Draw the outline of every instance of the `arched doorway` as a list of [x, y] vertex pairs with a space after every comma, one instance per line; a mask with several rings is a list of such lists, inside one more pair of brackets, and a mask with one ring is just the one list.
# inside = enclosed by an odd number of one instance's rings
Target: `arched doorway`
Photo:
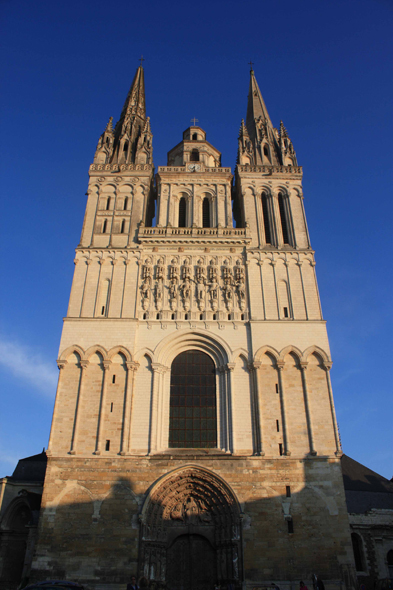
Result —
[[198, 467], [188, 467], [174, 472], [153, 487], [143, 507], [141, 522], [141, 536], [139, 565], [140, 573], [150, 580], [165, 583], [172, 590], [209, 590], [217, 583], [231, 583], [236, 587], [241, 585], [242, 577], [240, 512], [237, 500], [228, 486], [213, 473]]

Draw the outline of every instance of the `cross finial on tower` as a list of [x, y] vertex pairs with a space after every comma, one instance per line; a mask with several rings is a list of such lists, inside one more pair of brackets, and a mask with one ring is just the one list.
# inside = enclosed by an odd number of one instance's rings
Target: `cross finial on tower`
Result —
[[197, 121], [198, 122], [200, 121], [194, 117], [195, 118], [191, 119], [191, 121], [193, 124], [194, 127]]
[[140, 61], [140, 65], [142, 68], [143, 64], [143, 61], [145, 61], [145, 58], [144, 60], [143, 55], [141, 55]]
[[255, 63], [250, 60], [249, 64], [250, 66], [250, 71], [253, 71], [253, 67], [252, 67], [254, 64]]

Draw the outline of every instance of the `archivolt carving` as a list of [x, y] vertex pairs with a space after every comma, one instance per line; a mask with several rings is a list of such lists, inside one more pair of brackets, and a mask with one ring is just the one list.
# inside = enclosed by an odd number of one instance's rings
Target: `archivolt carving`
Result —
[[141, 573], [152, 573], [155, 580], [166, 581], [166, 553], [171, 544], [178, 536], [187, 534], [200, 535], [207, 538], [216, 552], [217, 574], [217, 580], [239, 580], [241, 573], [241, 525], [239, 505], [234, 495], [228, 486], [211, 472], [197, 467], [190, 466], [174, 472], [153, 488], [145, 502], [141, 515], [142, 539], [140, 561]]

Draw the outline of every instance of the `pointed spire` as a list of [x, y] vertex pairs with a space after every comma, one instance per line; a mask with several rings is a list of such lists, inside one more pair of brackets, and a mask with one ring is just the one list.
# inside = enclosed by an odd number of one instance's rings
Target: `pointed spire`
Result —
[[280, 121], [280, 134], [279, 138], [280, 148], [281, 152], [282, 164], [286, 166], [297, 166], [297, 161], [296, 154], [294, 150], [293, 145], [289, 137], [286, 129], [282, 121]]
[[105, 132], [110, 133], [112, 133], [113, 129], [113, 117], [110, 117], [108, 123], [106, 127]]
[[255, 77], [254, 70], [250, 69], [250, 82], [249, 89], [247, 113], [246, 120], [246, 124], [250, 134], [250, 128], [254, 123], [255, 120], [260, 118], [272, 128], [273, 126], [271, 121], [265, 104], [260, 90]]
[[[120, 118], [115, 127], [114, 132], [113, 152], [111, 158], [111, 163], [124, 164], [130, 164], [141, 163], [152, 164], [152, 136], [149, 123], [146, 117], [145, 98], [144, 71], [141, 64], [137, 69], [121, 113]], [[143, 144], [147, 150], [145, 155], [137, 153]]]
[[255, 164], [258, 165], [281, 165], [280, 151], [278, 143], [279, 132], [273, 126], [260, 90], [255, 77], [254, 71], [251, 68], [246, 123], [247, 131], [253, 147]]
[[131, 119], [137, 116], [144, 120], [146, 118], [145, 103], [144, 71], [142, 65], [140, 65], [137, 70], [122, 110], [120, 118], [116, 126], [116, 132], [121, 131], [122, 135], [126, 131]]

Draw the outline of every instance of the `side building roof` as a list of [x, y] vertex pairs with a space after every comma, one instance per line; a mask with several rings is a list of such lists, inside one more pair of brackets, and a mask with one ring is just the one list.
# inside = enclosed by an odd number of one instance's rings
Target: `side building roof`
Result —
[[341, 462], [347, 507], [349, 513], [359, 514], [368, 512], [373, 509], [386, 510], [386, 509], [393, 510], [393, 482], [387, 479], [347, 456], [348, 455], [342, 455]]

